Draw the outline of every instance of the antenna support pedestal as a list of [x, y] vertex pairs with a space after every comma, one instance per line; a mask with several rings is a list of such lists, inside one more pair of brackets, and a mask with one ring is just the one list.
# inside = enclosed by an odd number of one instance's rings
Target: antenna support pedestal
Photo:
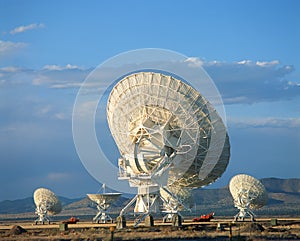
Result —
[[36, 208], [36, 212], [35, 212], [39, 217], [35, 220], [35, 224], [41, 223], [43, 224], [47, 223], [50, 224], [50, 219], [48, 218], [47, 209], [47, 208], [42, 205]]
[[125, 216], [118, 216], [116, 220], [116, 229], [122, 229], [126, 228], [126, 220]]

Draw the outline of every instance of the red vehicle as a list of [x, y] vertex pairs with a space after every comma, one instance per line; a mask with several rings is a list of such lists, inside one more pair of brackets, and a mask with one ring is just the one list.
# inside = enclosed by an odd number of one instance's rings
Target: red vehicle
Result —
[[212, 219], [215, 217], [213, 217], [214, 213], [208, 213], [210, 214], [202, 215], [199, 217], [194, 218], [193, 217], [192, 222], [208, 222]]
[[62, 223], [71, 224], [75, 224], [80, 221], [78, 220], [80, 219], [73, 217], [71, 217], [67, 220], [62, 222]]

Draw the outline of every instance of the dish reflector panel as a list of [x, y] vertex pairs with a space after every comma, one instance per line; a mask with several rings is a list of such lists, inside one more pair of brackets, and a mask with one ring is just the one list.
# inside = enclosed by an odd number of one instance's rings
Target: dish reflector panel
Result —
[[[168, 186], [175, 188], [196, 188], [210, 184], [220, 177], [227, 167], [230, 155], [230, 146], [226, 128], [221, 118], [211, 104], [198, 92], [184, 81], [167, 74], [152, 72], [138, 72], [126, 76], [115, 85], [110, 94], [107, 106], [107, 117], [110, 130], [122, 156], [126, 158], [126, 172], [130, 175], [152, 175], [164, 169], [165, 165], [169, 167], [169, 174], [167, 180]], [[164, 160], [166, 156], [172, 159], [172, 163], [168, 163]]]

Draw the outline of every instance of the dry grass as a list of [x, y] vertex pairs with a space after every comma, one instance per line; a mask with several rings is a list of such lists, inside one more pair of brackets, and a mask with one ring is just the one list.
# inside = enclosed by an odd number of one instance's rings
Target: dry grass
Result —
[[[219, 219], [217, 222], [201, 223], [186, 223], [181, 227], [173, 227], [169, 225], [156, 224], [154, 227], [145, 227], [141, 226], [137, 228], [129, 227], [122, 230], [115, 230], [114, 235], [114, 240], [118, 241], [123, 240], [141, 240], [145, 241], [152, 240], [195, 240], [199, 241], [220, 240], [230, 240], [230, 227], [231, 225], [232, 240], [257, 240], [261, 241], [268, 240], [300, 240], [300, 224], [294, 221], [290, 221], [285, 224], [275, 226], [271, 226], [270, 222], [260, 222], [259, 224], [243, 223], [232, 224], [226, 221], [222, 223]], [[88, 240], [107, 241], [111, 240], [111, 233], [109, 229], [110, 225], [83, 223], [68, 226], [69, 229], [65, 231], [59, 231], [59, 224], [45, 225], [34, 225], [26, 223], [17, 224], [22, 227], [27, 231], [18, 235], [12, 233], [12, 225], [0, 225], [0, 240], [3, 241], [43, 241], [47, 240], [56, 241], [77, 241]], [[223, 231], [218, 231], [217, 226], [218, 221], [222, 225]]]

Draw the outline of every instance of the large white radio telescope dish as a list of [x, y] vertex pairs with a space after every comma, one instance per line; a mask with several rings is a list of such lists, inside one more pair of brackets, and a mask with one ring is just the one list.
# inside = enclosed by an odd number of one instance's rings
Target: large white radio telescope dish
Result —
[[60, 201], [56, 195], [50, 190], [45, 188], [39, 188], [37, 189], [36, 189], [33, 195], [34, 202], [36, 206], [36, 213], [40, 217], [36, 220], [36, 224], [38, 222], [42, 222], [44, 225], [44, 222], [50, 222], [49, 217], [48, 219], [48, 214], [53, 215], [60, 213], [62, 209], [62, 206]]
[[172, 160], [168, 177], [168, 184], [177, 187], [186, 187], [195, 188], [207, 185], [213, 182], [223, 174], [229, 161], [230, 151], [229, 141], [224, 123], [210, 103], [193, 88], [179, 79], [161, 73], [147, 72], [139, 72], [127, 76], [116, 84], [110, 94], [107, 106], [107, 118], [111, 132], [123, 158], [127, 160], [126, 171], [133, 175], [147, 174], [152, 175], [163, 167], [170, 164], [166, 161], [166, 157]]
[[[183, 80], [170, 74], [151, 71], [143, 71], [130, 74], [122, 78], [113, 88], [109, 96], [107, 104], [107, 117], [110, 130], [121, 155], [119, 161], [120, 179], [128, 179], [131, 186], [138, 187], [140, 196], [136, 198], [138, 203], [135, 210], [147, 213], [151, 210], [141, 208], [149, 205], [141, 202], [143, 194], [159, 191], [158, 187], [163, 189], [180, 203], [180, 198], [176, 197], [177, 189], [185, 188], [189, 189], [201, 187], [210, 184], [220, 177], [226, 169], [230, 155], [230, 147], [226, 127], [221, 118], [211, 104], [197, 91]], [[143, 201], [149, 202], [149, 197]]]
[[266, 205], [268, 198], [266, 190], [264, 186], [260, 181], [253, 177], [245, 174], [240, 174], [235, 176], [230, 180], [229, 187], [230, 192], [234, 200], [234, 205], [241, 211], [235, 216], [235, 220], [239, 219], [243, 220], [248, 214], [254, 221], [254, 214], [250, 209], [258, 209]]

